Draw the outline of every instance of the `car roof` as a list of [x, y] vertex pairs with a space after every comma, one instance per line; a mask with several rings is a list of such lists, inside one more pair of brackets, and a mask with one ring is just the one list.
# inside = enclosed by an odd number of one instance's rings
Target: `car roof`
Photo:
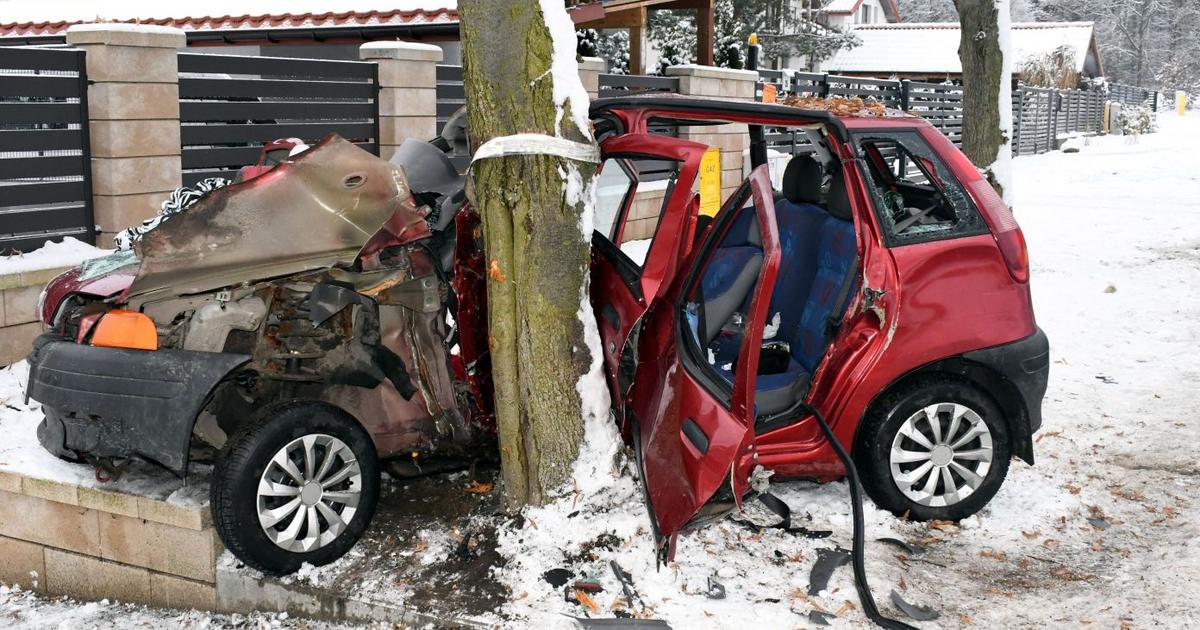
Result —
[[625, 96], [609, 97], [592, 100], [590, 111], [593, 117], [612, 110], [633, 110], [640, 109], [663, 110], [689, 114], [688, 118], [721, 120], [724, 115], [739, 117], [759, 117], [772, 120], [772, 124], [790, 121], [800, 124], [822, 121], [837, 127], [853, 128], [874, 127], [884, 120], [890, 126], [920, 126], [928, 123], [919, 117], [900, 110], [887, 109], [885, 115], [839, 115], [824, 109], [806, 109], [778, 103], [766, 103], [728, 98], [683, 96], [669, 93], [642, 93]]

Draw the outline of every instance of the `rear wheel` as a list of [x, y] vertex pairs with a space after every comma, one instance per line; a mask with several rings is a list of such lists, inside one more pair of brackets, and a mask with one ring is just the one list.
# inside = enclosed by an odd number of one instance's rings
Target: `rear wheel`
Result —
[[920, 379], [877, 402], [868, 413], [858, 431], [855, 447], [855, 463], [864, 473], [862, 483], [867, 492], [879, 507], [920, 520], [958, 520], [977, 513], [997, 492], [1007, 473], [1011, 450], [1008, 430], [1004, 417], [989, 395], [968, 382], [948, 377], [932, 376]]
[[315, 565], [327, 564], [341, 557], [357, 542], [373, 516], [379, 494], [379, 473], [375, 449], [369, 435], [352, 417], [336, 407], [320, 402], [295, 402], [271, 409], [236, 432], [226, 444], [217, 460], [210, 490], [214, 524], [226, 547], [249, 566], [271, 574], [285, 574], [295, 571], [305, 562]]

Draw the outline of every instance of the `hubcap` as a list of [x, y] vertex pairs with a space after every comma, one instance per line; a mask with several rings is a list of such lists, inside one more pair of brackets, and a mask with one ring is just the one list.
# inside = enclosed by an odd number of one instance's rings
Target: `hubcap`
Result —
[[936, 403], [914, 413], [901, 425], [893, 440], [889, 458], [892, 478], [897, 487], [906, 497], [923, 506], [943, 507], [959, 503], [979, 488], [990, 470], [993, 454], [992, 436], [986, 424], [976, 411], [957, 403]]
[[270, 540], [283, 549], [294, 552], [307, 552], [323, 547], [337, 538], [355, 515], [362, 490], [362, 473], [352, 450], [338, 438], [323, 434], [310, 434], [292, 441], [275, 453], [261, 476], [257, 492], [257, 511], [260, 525]]

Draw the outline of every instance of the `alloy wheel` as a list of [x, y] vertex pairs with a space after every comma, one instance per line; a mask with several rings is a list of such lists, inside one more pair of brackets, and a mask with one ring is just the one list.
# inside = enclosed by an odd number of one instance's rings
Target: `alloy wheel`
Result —
[[260, 479], [257, 490], [257, 510], [260, 525], [270, 540], [283, 549], [294, 552], [309, 552], [331, 543], [344, 531], [356, 513], [363, 488], [360, 466], [349, 446], [338, 438], [324, 434], [309, 434], [293, 440], [276, 452], [269, 462]]
[[962, 501], [980, 487], [990, 470], [993, 459], [993, 441], [991, 431], [978, 413], [967, 406], [957, 403], [944, 402], [930, 405], [919, 410], [904, 421], [894, 437], [889, 457], [891, 476], [898, 489], [908, 498], [920, 505], [932, 507], [945, 507]]

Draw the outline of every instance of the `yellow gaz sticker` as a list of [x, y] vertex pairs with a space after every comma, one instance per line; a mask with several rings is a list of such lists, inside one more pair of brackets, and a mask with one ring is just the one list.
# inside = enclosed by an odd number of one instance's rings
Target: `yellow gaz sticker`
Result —
[[721, 207], [721, 174], [720, 151], [717, 147], [709, 147], [702, 157], [700, 165], [700, 180], [699, 184], [700, 206], [699, 211], [701, 215], [715, 216]]

